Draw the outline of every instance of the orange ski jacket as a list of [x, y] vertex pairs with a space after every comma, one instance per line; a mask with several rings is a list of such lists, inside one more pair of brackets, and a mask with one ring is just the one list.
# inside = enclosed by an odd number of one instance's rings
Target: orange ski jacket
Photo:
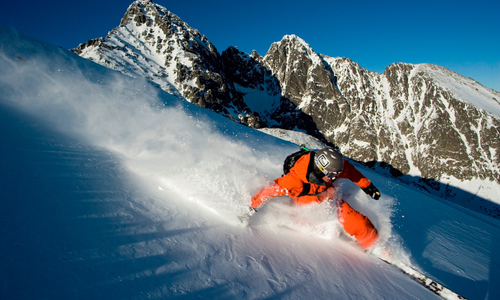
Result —
[[[271, 198], [281, 196], [288, 195], [298, 204], [308, 204], [314, 202], [321, 202], [329, 198], [333, 197], [334, 189], [331, 181], [323, 185], [310, 182], [308, 178], [314, 167], [314, 158], [315, 152], [309, 152], [298, 159], [295, 164], [290, 170], [290, 172], [277, 179], [270, 185], [259, 190], [252, 199], [252, 207], [256, 208]], [[363, 189], [369, 186], [371, 182], [357, 170], [354, 166], [344, 159], [344, 167], [343, 172], [339, 174], [337, 178], [347, 178]]]

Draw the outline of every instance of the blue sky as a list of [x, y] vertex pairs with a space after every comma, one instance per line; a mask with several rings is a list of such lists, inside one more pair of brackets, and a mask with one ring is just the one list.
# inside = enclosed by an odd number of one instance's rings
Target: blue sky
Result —
[[[249, 53], [254, 49], [264, 56], [272, 43], [280, 40], [285, 34], [295, 34], [305, 40], [318, 53], [336, 57], [348, 57], [370, 71], [383, 72], [386, 66], [396, 62], [437, 64], [471, 78], [500, 92], [500, 0], [456, 1], [423, 0], [418, 2], [399, 1], [303, 1], [290, 0], [286, 1], [254, 0], [248, 2], [219, 0], [209, 1], [193, 0], [189, 1], [181, 0], [176, 1], [156, 0], [155, 2], [165, 7], [206, 36], [220, 52], [231, 46], [236, 46], [242, 51]], [[20, 0], [3, 3], [0, 12], [0, 25], [10, 27], [31, 36], [65, 48], [73, 48], [90, 39], [106, 36], [109, 31], [119, 25], [121, 19], [132, 0], [88, 0], [79, 2], [56, 0], [37, 1], [33, 0]]]

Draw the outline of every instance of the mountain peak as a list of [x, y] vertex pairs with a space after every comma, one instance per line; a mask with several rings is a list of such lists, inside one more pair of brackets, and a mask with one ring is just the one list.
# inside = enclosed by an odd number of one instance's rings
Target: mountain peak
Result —
[[163, 7], [155, 4], [150, 0], [137, 0], [130, 5], [121, 21], [120, 25], [125, 25], [133, 21], [135, 21], [138, 27], [148, 21], [153, 21], [155, 16], [162, 15], [167, 15], [171, 13]]
[[298, 49], [302, 49], [301, 53], [302, 52], [306, 52], [310, 54], [314, 53], [314, 52], [310, 45], [301, 38], [294, 34], [290, 34], [292, 35], [285, 35], [280, 42], [274, 43], [280, 47], [287, 45], [292, 48]]
[[287, 35], [283, 36], [282, 41], [297, 41], [306, 45], [308, 45], [303, 39], [298, 36], [294, 34], [289, 34], [291, 35]]

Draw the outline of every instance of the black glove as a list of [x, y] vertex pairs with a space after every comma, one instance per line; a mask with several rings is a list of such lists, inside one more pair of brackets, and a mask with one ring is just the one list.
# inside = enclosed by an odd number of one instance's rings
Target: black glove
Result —
[[371, 197], [376, 200], [378, 200], [379, 199], [381, 195], [379, 191], [373, 184], [374, 183], [369, 183], [371, 184], [367, 187], [363, 189], [364, 192]]

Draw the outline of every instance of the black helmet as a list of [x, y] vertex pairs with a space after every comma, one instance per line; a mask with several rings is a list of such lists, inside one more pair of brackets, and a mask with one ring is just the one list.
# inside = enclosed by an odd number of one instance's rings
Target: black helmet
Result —
[[332, 181], [337, 175], [343, 171], [343, 158], [341, 154], [337, 151], [331, 148], [325, 148], [318, 151], [317, 152], [314, 159], [316, 167], [325, 175], [329, 177]]

